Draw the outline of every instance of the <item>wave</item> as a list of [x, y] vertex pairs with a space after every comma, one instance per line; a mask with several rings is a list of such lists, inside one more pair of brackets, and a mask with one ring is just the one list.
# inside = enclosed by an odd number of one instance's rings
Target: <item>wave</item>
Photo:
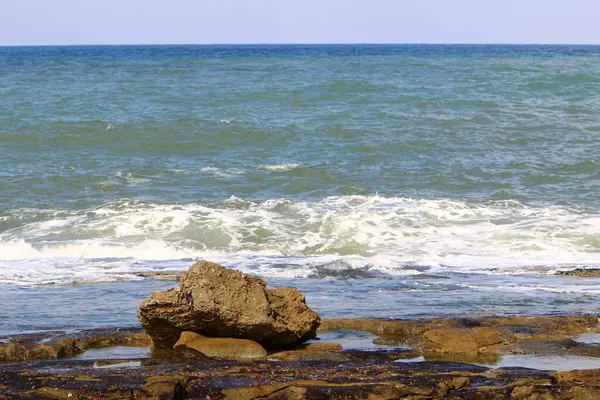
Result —
[[568, 266], [597, 264], [600, 251], [600, 215], [566, 207], [526, 205], [514, 200], [501, 200], [482, 203], [370, 196], [336, 196], [313, 202], [295, 202], [284, 199], [274, 199], [257, 202], [234, 197], [222, 202], [202, 204], [164, 204], [126, 200], [105, 203], [93, 208], [75, 211], [21, 209], [0, 214], [3, 225], [11, 228], [0, 233], [0, 282], [16, 283], [122, 279], [128, 274], [155, 268], [185, 268], [195, 259], [206, 258], [265, 276], [299, 277], [320, 279], [369, 277], [381, 274], [419, 274], [425, 272], [469, 272], [503, 274], [540, 273], [547, 274]]
[[299, 167], [299, 164], [293, 163], [283, 163], [285, 164], [266, 165], [262, 165], [257, 168], [260, 169], [271, 171], [287, 171]]

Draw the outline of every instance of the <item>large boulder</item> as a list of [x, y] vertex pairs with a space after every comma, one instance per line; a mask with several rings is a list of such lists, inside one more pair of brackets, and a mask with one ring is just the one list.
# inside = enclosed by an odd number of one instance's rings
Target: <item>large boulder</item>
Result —
[[321, 318], [307, 306], [303, 295], [296, 289], [283, 287], [268, 291], [264, 280], [225, 268], [217, 264], [204, 261], [200, 261], [191, 266], [187, 273], [183, 274], [180, 280], [180, 286], [166, 291], [157, 291], [141, 303], [138, 314], [139, 319], [148, 334], [152, 337], [154, 346], [158, 348], [172, 348], [184, 330], [211, 337], [225, 337], [249, 339], [257, 342], [267, 348], [280, 348], [300, 343], [315, 337]]

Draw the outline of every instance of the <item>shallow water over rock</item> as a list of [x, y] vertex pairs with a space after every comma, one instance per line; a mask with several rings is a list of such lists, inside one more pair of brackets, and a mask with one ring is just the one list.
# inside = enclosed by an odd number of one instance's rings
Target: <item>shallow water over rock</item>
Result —
[[336, 343], [341, 345], [344, 350], [378, 350], [394, 348], [409, 348], [408, 346], [384, 345], [373, 343], [379, 337], [370, 333], [350, 330], [330, 330], [328, 331], [319, 331], [317, 337], [318, 340], [312, 340], [307, 343]]
[[[600, 279], [547, 275], [501, 275], [472, 273], [400, 276], [382, 276], [375, 278], [347, 279], [267, 278], [268, 287], [295, 286], [305, 295], [308, 306], [326, 318], [416, 318], [459, 315], [470, 317], [490, 315], [548, 315], [557, 314], [600, 313]], [[0, 309], [0, 336], [26, 331], [97, 328], [120, 326], [133, 326], [138, 324], [136, 313], [140, 302], [154, 291], [167, 289], [176, 286], [177, 282], [149, 279], [137, 281], [80, 285], [47, 285], [27, 287], [0, 286], [0, 304], [6, 305]], [[252, 266], [231, 263], [227, 266], [238, 267], [250, 273], [261, 272]], [[187, 263], [182, 269], [187, 269], [191, 263]]]
[[145, 359], [150, 357], [151, 353], [150, 349], [145, 347], [121, 346], [114, 346], [112, 347], [90, 349], [76, 357], [77, 360], [122, 360]]
[[525, 355], [505, 355], [496, 364], [480, 364], [493, 368], [510, 368], [515, 367], [542, 370], [565, 371], [575, 370], [596, 369], [600, 369], [600, 358], [593, 357], [571, 356], [567, 355], [547, 356]]

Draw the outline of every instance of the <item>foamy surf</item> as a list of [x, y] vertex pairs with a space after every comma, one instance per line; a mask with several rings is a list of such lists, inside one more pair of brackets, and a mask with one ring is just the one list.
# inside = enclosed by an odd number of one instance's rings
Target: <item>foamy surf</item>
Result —
[[257, 202], [234, 197], [218, 203], [204, 204], [159, 204], [148, 202], [122, 200], [79, 211], [53, 210], [13, 210], [2, 216], [2, 223], [14, 226], [0, 234], [0, 282], [14, 284], [88, 282], [137, 279], [136, 273], [158, 269], [184, 270], [195, 259], [209, 259], [263, 276], [316, 278], [363, 277], [378, 274], [392, 275], [453, 272], [507, 274], [546, 274], [577, 265], [597, 265], [600, 251], [600, 216], [579, 210], [556, 206], [532, 206], [513, 201], [470, 203], [448, 200], [421, 200], [372, 196], [337, 196], [314, 202], [294, 202], [280, 198]]
[[261, 169], [269, 171], [288, 171], [296, 168], [299, 167], [299, 164], [293, 163], [283, 163], [285, 164], [264, 165], [259, 166], [258, 169]]

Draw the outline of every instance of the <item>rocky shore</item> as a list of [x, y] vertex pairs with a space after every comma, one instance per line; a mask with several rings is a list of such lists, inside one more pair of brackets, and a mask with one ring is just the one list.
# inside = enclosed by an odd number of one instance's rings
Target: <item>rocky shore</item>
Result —
[[[0, 337], [0, 399], [485, 399], [600, 399], [600, 327], [597, 316], [557, 316], [418, 319], [414, 320], [322, 319], [307, 307], [301, 292], [288, 288], [267, 289], [264, 281], [209, 263], [197, 263], [180, 280], [180, 286], [165, 292], [156, 292], [140, 305], [139, 318], [144, 328], [89, 330], [73, 335], [61, 331]], [[356, 348], [327, 339], [334, 332], [343, 332], [347, 335], [369, 332], [369, 346]], [[534, 369], [510, 365], [499, 367], [501, 360], [520, 359], [533, 361]], [[545, 368], [547, 359], [554, 360], [555, 368]]]

